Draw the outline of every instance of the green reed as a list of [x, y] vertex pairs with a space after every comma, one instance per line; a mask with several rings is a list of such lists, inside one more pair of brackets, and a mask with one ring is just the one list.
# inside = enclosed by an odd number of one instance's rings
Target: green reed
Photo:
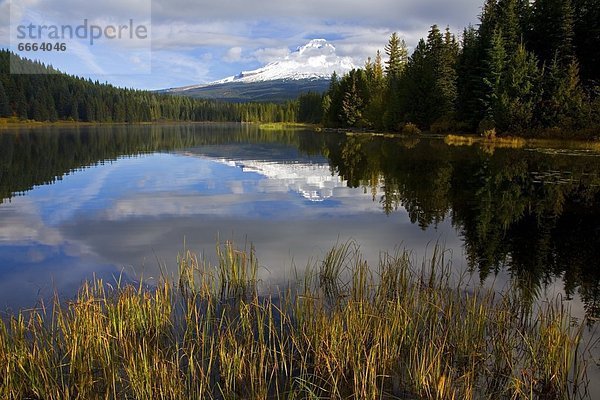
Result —
[[178, 259], [178, 277], [161, 279], [156, 286], [121, 284], [110, 285], [98, 279], [83, 285], [75, 299], [62, 304], [56, 297], [52, 306], [22, 311], [0, 322], [0, 398], [7, 399], [372, 399], [569, 399], [585, 397], [585, 362], [580, 356], [581, 327], [572, 326], [568, 311], [559, 300], [533, 307], [521, 307], [512, 288], [501, 294], [483, 288], [467, 289], [465, 283], [451, 284], [451, 270], [444, 251], [437, 246], [428, 261], [416, 266], [408, 252], [381, 255], [378, 268], [370, 268], [352, 241], [330, 250], [321, 262], [308, 269], [302, 283], [278, 293], [259, 295], [257, 284], [258, 262], [253, 250], [238, 250], [231, 242], [217, 248], [218, 265], [212, 266], [187, 252]]

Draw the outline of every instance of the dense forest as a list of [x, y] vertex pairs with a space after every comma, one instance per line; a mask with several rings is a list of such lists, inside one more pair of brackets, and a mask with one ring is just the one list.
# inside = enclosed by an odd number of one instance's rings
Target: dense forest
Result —
[[465, 28], [460, 40], [447, 28], [443, 31], [433, 24], [426, 39], [422, 39], [409, 57], [405, 42], [394, 32], [385, 48], [387, 60], [383, 61], [380, 52], [361, 69], [354, 70], [342, 77], [333, 76], [328, 90], [324, 96], [309, 93], [300, 99], [300, 119], [313, 122], [322, 122], [329, 127], [357, 127], [414, 132], [424, 129], [436, 132], [456, 131], [485, 133], [490, 136], [499, 133], [563, 136], [575, 133], [584, 137], [600, 137], [600, 70], [598, 66], [600, 50], [600, 0], [487, 0], [482, 9], [479, 26]]
[[[66, 120], [93, 122], [134, 122], [167, 120], [172, 121], [268, 122], [291, 122], [296, 120], [296, 102], [289, 102], [281, 104], [267, 103], [230, 103], [161, 94], [139, 90], [118, 88], [114, 86], [63, 74], [49, 66], [22, 58], [5, 50], [0, 50], [0, 117], [16, 117], [23, 120], [49, 121]], [[9, 74], [11, 61], [13, 68], [18, 68], [27, 73], [19, 74]]]

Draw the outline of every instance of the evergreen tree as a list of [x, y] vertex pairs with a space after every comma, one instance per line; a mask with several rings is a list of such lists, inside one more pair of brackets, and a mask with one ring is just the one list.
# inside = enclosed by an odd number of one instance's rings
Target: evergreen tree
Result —
[[360, 95], [357, 88], [355, 79], [351, 79], [350, 87], [348, 89], [344, 94], [342, 105], [342, 113], [341, 118], [345, 125], [350, 126], [356, 126], [362, 119], [362, 111], [364, 104]]
[[575, 55], [574, 46], [574, 15], [571, 0], [536, 0], [533, 5], [532, 14], [532, 42], [533, 50], [543, 64], [550, 65], [556, 56], [560, 66], [566, 69], [573, 60]]
[[383, 84], [384, 75], [384, 71], [382, 62], [381, 53], [378, 49], [376, 55], [375, 60], [373, 66], [374, 81], [378, 84], [381, 85]]
[[501, 92], [498, 106], [495, 111], [495, 119], [501, 131], [507, 131], [519, 133], [532, 128], [535, 109], [539, 102], [541, 95], [539, 79], [540, 79], [540, 73], [537, 66], [537, 61], [536, 57], [525, 49], [524, 45], [520, 45], [508, 64], [506, 75], [501, 84]]
[[15, 98], [16, 108], [16, 116], [21, 119], [27, 119], [29, 118], [28, 103], [27, 99], [23, 90], [18, 90], [16, 94], [16, 100]]
[[[300, 122], [315, 123], [320, 123], [323, 117], [322, 112], [322, 101], [323, 99], [321, 95], [317, 93], [308, 92], [299, 96], [298, 102], [298, 109], [297, 120]], [[286, 120], [290, 122], [296, 120], [288, 116], [293, 112], [291, 109], [291, 105], [288, 105], [286, 112]]]
[[532, 8], [529, 0], [516, 0], [516, 15], [518, 20], [519, 30], [521, 36], [518, 39], [519, 43], [523, 43], [528, 44], [531, 37], [531, 22]]
[[323, 123], [327, 126], [339, 126], [342, 122], [339, 117], [343, 99], [340, 86], [340, 82], [337, 73], [334, 71], [331, 77], [329, 87], [323, 101], [324, 117]]
[[364, 69], [367, 81], [368, 81], [370, 85], [374, 80], [374, 68], [373, 63], [370, 56], [369, 56], [365, 62]]
[[577, 60], [580, 64], [581, 77], [585, 86], [591, 89], [600, 84], [600, 52], [597, 50], [600, 49], [600, 0], [573, 0], [574, 12], [574, 25], [575, 37], [574, 42]]
[[512, 56], [516, 51], [523, 38], [523, 32], [521, 31], [520, 22], [517, 13], [517, 0], [499, 0], [497, 4], [498, 22], [497, 27], [502, 33], [504, 45], [507, 54]]
[[423, 82], [422, 88], [427, 88], [426, 97], [426, 107], [428, 114], [426, 119], [422, 121], [424, 127], [427, 128], [434, 122], [441, 119], [448, 119], [452, 118], [457, 94], [456, 81], [456, 61], [458, 49], [456, 42], [453, 36], [447, 29], [445, 35], [442, 35], [437, 25], [433, 25], [429, 32], [425, 48], [424, 62], [421, 79], [430, 80], [427, 83]]
[[344, 126], [356, 126], [366, 124], [363, 118], [365, 107], [369, 102], [367, 85], [367, 81], [363, 70], [352, 70], [343, 78], [340, 84], [342, 95], [342, 102], [339, 117]]
[[559, 127], [571, 131], [583, 127], [588, 119], [588, 113], [587, 100], [579, 79], [579, 72], [577, 62], [573, 61], [566, 70], [561, 66], [559, 60], [555, 59], [550, 67], [545, 71], [543, 83], [544, 89], [542, 101], [538, 110], [539, 120], [544, 127]]
[[9, 103], [8, 96], [5, 91], [4, 86], [0, 80], [0, 117], [9, 117], [11, 114], [10, 104]]
[[471, 26], [464, 30], [461, 49], [457, 62], [457, 118], [464, 123], [467, 130], [471, 131], [475, 131], [477, 124], [483, 119], [483, 102], [485, 87], [483, 82], [482, 61], [483, 58], [481, 54], [480, 43], [477, 30]]
[[434, 72], [436, 76], [436, 86], [435, 90], [439, 93], [440, 106], [439, 117], [444, 118], [454, 118], [456, 99], [457, 101], [457, 76], [456, 67], [458, 56], [459, 48], [455, 38], [447, 26], [444, 36], [444, 41], [437, 66], [434, 66]]
[[387, 129], [393, 130], [397, 130], [402, 119], [402, 107], [399, 96], [400, 81], [405, 71], [406, 67], [408, 54], [405, 42], [399, 38], [395, 31], [391, 36], [388, 43], [385, 48], [388, 59], [386, 69], [387, 86], [384, 98], [385, 108], [382, 125]]
[[486, 0], [483, 6], [481, 15], [479, 16], [480, 22], [478, 33], [480, 38], [481, 44], [482, 49], [487, 49], [491, 43], [493, 35], [497, 30], [498, 26], [497, 0]]
[[[386, 86], [380, 50], [378, 50], [375, 57], [375, 61], [371, 65], [372, 75], [370, 78], [367, 74], [369, 96], [370, 100], [365, 109], [364, 115], [369, 125], [377, 129], [384, 129], [382, 116], [385, 112], [385, 92]], [[398, 96], [395, 96], [395, 101], [399, 101]]]
[[414, 123], [421, 128], [428, 128], [430, 123], [434, 105], [430, 96], [434, 88], [434, 80], [433, 71], [427, 58], [428, 50], [426, 42], [421, 38], [409, 60], [405, 74], [403, 77], [400, 92], [401, 99], [400, 103], [405, 114], [404, 121]]
[[488, 50], [485, 60], [485, 71], [483, 79], [486, 89], [481, 99], [484, 106], [485, 114], [486, 126], [496, 126], [502, 113], [500, 100], [502, 80], [506, 64], [506, 51], [504, 45], [504, 40], [502, 34], [496, 30], [491, 39], [491, 45]]
[[396, 79], [400, 77], [407, 63], [408, 55], [406, 44], [404, 40], [400, 40], [398, 35], [395, 31], [391, 36], [385, 48], [386, 53], [388, 57], [388, 61], [386, 61], [386, 72], [389, 79]]

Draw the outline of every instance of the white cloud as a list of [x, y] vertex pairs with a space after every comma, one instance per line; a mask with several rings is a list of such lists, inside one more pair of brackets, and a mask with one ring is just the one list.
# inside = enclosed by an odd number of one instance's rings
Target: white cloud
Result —
[[290, 54], [290, 50], [286, 47], [278, 47], [274, 48], [270, 47], [268, 48], [260, 48], [254, 51], [253, 55], [255, 59], [264, 64], [266, 64], [274, 61], [279, 60], [284, 58]]
[[229, 62], [239, 62], [242, 58], [242, 48], [238, 46], [229, 49], [223, 58], [224, 61]]
[[254, 42], [250, 37], [250, 32], [245, 25], [237, 24], [232, 21], [210, 21], [198, 20], [193, 23], [189, 23], [184, 21], [170, 21], [167, 23], [158, 23], [153, 20], [152, 31], [152, 43], [153, 49], [158, 50], [163, 49], [176, 50], [181, 49], [188, 50], [200, 47], [211, 47], [220, 46], [225, 47], [246, 46]]
[[192, 82], [204, 82], [208, 80], [209, 68], [209, 64], [212, 59], [212, 55], [208, 53], [198, 58], [174, 51], [161, 50], [152, 52], [152, 64], [153, 74], [163, 77], [161, 82], [154, 82], [155, 88], [175, 87], [181, 84], [181, 79], [184, 77]]

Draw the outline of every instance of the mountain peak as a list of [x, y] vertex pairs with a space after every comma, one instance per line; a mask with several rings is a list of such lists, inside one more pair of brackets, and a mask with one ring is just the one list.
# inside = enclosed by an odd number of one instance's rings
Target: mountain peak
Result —
[[238, 75], [230, 77], [214, 82], [208, 85], [236, 82], [246, 83], [279, 80], [320, 79], [329, 78], [334, 71], [340, 75], [344, 74], [354, 68], [356, 68], [350, 57], [342, 57], [337, 55], [335, 46], [324, 39], [312, 39], [307, 43], [298, 47], [296, 51], [290, 53], [281, 59], [270, 63], [263, 67], [249, 71], [243, 71]]
[[320, 50], [325, 49], [329, 52], [335, 52], [335, 46], [327, 41], [326, 39], [313, 39], [304, 45], [297, 48], [297, 51], [302, 54], [315, 50]]

